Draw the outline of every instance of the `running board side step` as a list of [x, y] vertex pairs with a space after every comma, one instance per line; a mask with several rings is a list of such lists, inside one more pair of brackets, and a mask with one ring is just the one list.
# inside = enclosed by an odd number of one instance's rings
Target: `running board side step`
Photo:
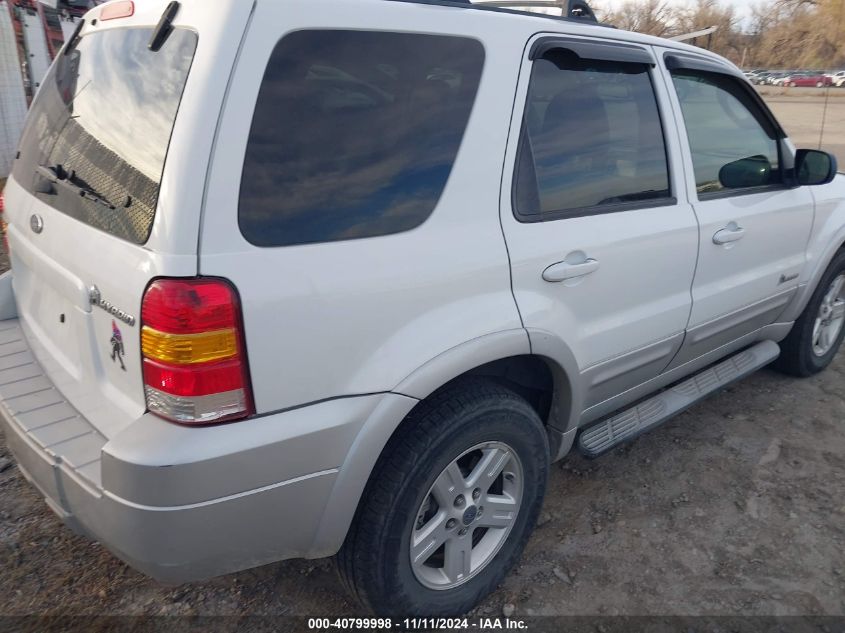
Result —
[[772, 341], [763, 341], [685, 380], [630, 408], [589, 426], [579, 434], [578, 443], [579, 451], [588, 458], [595, 458], [661, 424], [713, 393], [767, 365], [780, 355], [780, 346]]

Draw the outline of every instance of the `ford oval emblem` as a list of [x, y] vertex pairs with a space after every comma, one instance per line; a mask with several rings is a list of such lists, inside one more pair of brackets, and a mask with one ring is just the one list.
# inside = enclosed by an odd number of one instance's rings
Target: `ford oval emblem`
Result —
[[30, 219], [30, 226], [33, 232], [39, 234], [42, 232], [44, 224], [43, 223], [43, 219], [38, 214], [33, 214]]

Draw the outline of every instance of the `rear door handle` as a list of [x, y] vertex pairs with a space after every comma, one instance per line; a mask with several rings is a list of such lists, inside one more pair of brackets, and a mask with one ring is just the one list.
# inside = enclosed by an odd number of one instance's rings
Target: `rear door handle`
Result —
[[745, 234], [745, 229], [733, 223], [731, 223], [721, 230], [714, 234], [712, 240], [714, 244], [723, 245], [737, 241], [743, 238]]
[[542, 274], [543, 279], [549, 282], [559, 282], [584, 276], [594, 272], [599, 268], [599, 262], [589, 257], [585, 262], [578, 264], [571, 264], [564, 261], [552, 265], [545, 269]]

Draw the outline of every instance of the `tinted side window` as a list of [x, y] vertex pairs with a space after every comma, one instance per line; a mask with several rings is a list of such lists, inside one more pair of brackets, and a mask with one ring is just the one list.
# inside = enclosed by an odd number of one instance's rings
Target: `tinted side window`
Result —
[[670, 196], [667, 160], [663, 133], [648, 66], [644, 64], [606, 61], [582, 60], [569, 51], [558, 49], [550, 52], [534, 63], [530, 81], [516, 179], [516, 214], [525, 219], [548, 219], [621, 208], [613, 205], [665, 200]]
[[[682, 110], [692, 156], [697, 191], [702, 194], [723, 192], [727, 190], [778, 184], [782, 182], [778, 149], [775, 133], [764, 114], [736, 80], [726, 75], [688, 70], [672, 72], [673, 80]], [[730, 177], [739, 169], [743, 169], [745, 178]]]
[[334, 30], [294, 32], [281, 40], [273, 51], [261, 87], [247, 147], [240, 194], [239, 223], [245, 239], [258, 246], [280, 246], [361, 238], [401, 232], [419, 226], [434, 210], [449, 177], [475, 98], [484, 61], [483, 47], [477, 40], [433, 35]]

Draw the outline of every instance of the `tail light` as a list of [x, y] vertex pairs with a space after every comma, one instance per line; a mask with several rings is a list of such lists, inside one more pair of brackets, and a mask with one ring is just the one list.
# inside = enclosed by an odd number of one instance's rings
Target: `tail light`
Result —
[[243, 334], [241, 311], [236, 292], [230, 283], [220, 279], [196, 278], [192, 279], [158, 279], [149, 286], [143, 298], [141, 340], [146, 401], [149, 410], [163, 418], [183, 424], [204, 424], [241, 419], [254, 412]]

